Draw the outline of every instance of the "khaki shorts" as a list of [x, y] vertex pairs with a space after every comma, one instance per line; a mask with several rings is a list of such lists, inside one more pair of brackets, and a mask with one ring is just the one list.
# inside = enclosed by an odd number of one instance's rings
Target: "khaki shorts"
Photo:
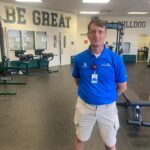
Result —
[[98, 126], [100, 134], [102, 139], [105, 144], [106, 145], [110, 147], [115, 145], [116, 143], [116, 137], [117, 131], [119, 128], [118, 110], [117, 110], [116, 106], [116, 102], [110, 103], [112, 104], [100, 105], [90, 105], [86, 103], [78, 97], [76, 107], [75, 117], [74, 118], [74, 122], [76, 126], [76, 133], [79, 140], [83, 141], [87, 141], [91, 136], [92, 131], [95, 124], [95, 122]]

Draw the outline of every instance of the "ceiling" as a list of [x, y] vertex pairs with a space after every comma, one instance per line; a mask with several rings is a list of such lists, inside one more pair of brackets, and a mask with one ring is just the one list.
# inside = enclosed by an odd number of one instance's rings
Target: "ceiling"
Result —
[[[100, 15], [113, 16], [128, 16], [127, 12], [130, 11], [145, 11], [149, 12], [149, 14], [145, 15], [142, 15], [143, 16], [150, 16], [150, 0], [110, 0], [110, 2], [106, 4], [84, 4], [83, 5], [82, 0], [43, 0], [43, 2], [41, 3], [24, 3], [23, 6], [26, 6], [43, 8], [60, 11], [72, 13], [78, 15], [80, 11], [100, 11]], [[5, 2], [19, 4], [21, 3], [15, 2], [15, 0], [0, 0], [0, 2]], [[140, 15], [138, 15], [138, 16], [142, 16]]]

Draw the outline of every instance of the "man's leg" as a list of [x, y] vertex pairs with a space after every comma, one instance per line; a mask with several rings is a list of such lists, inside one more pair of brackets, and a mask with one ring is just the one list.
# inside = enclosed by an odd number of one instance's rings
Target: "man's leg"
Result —
[[77, 137], [78, 136], [75, 137], [74, 150], [84, 150], [84, 142], [80, 141]]
[[114, 103], [110, 104], [102, 106], [101, 106], [98, 108], [100, 112], [99, 111], [99, 115], [97, 121], [99, 128], [100, 134], [104, 143], [105, 143], [105, 149], [108, 150], [116, 150], [116, 138], [117, 132], [119, 128], [118, 109], [117, 111], [116, 104]]
[[75, 116], [74, 117], [74, 121], [76, 129], [76, 134], [74, 146], [74, 150], [83, 150], [84, 148], [84, 142], [89, 140], [90, 136], [91, 138], [91, 133], [93, 129], [95, 122], [96, 122], [95, 107], [93, 107], [89, 105], [85, 104], [85, 102], [83, 102], [79, 97], [77, 101]]

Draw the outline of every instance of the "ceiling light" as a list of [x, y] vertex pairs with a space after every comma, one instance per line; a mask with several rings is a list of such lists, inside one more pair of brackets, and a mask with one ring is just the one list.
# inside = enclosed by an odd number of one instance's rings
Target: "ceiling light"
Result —
[[42, 2], [42, 0], [15, 0], [18, 2]]
[[148, 12], [128, 12], [128, 14], [129, 14], [142, 15], [150, 13]]
[[83, 3], [107, 3], [111, 0], [82, 0]]
[[99, 14], [99, 12], [86, 11], [81, 11], [80, 14]]

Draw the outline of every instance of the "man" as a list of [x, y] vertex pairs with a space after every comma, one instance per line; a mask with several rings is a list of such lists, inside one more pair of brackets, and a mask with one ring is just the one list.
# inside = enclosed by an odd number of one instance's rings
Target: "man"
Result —
[[88, 49], [75, 56], [75, 61], [73, 70], [72, 74], [78, 87], [78, 96], [74, 121], [76, 128], [76, 134], [75, 141], [74, 150], [84, 150], [84, 142], [90, 138], [94, 125], [97, 124], [99, 129], [100, 134], [103, 141], [107, 150], [116, 150], [116, 137], [117, 131], [119, 127], [118, 112], [116, 106], [116, 101], [119, 95], [124, 92], [127, 88], [127, 79], [126, 70], [122, 58], [117, 54], [113, 52], [103, 45], [106, 37], [106, 25], [104, 21], [100, 20], [92, 20], [88, 26], [88, 38], [91, 44]]

